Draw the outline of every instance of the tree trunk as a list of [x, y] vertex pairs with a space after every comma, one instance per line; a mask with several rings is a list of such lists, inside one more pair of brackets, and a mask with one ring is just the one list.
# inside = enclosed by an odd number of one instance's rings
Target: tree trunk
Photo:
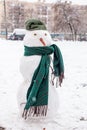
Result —
[[73, 28], [71, 24], [72, 23], [68, 23], [69, 26], [71, 31], [72, 36], [72, 40], [74, 40], [74, 37]]

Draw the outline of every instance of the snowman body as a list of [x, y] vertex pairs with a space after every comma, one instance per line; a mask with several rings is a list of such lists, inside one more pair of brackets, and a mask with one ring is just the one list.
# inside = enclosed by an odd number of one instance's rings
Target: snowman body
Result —
[[[20, 67], [20, 71], [23, 76], [24, 80], [20, 86], [19, 89], [18, 94], [17, 98], [18, 96], [18, 104], [20, 112], [22, 115], [26, 102], [26, 97], [27, 91], [31, 83], [34, 72], [37, 68], [40, 62], [41, 58], [41, 56], [34, 55], [32, 56], [24, 56], [21, 58]], [[33, 47], [40, 47], [46, 45], [46, 46], [50, 46], [52, 44], [52, 40], [50, 35], [48, 31], [46, 30], [42, 31], [44, 30], [37, 30], [35, 31], [26, 31], [26, 36], [24, 38], [24, 46]], [[58, 98], [58, 93], [57, 89], [55, 85], [53, 86], [51, 83], [51, 75], [52, 71], [50, 67], [49, 69], [49, 84], [48, 101], [48, 108], [46, 117], [44, 117], [45, 119], [48, 118], [52, 118], [56, 116], [58, 111], [58, 107], [59, 103]], [[51, 68], [52, 66], [52, 58], [51, 59]], [[37, 120], [37, 117], [32, 117], [32, 118], [36, 118]], [[29, 117], [30, 118], [31, 120], [31, 117]], [[52, 55], [50, 56], [52, 57]], [[43, 120], [43, 117], [42, 118]]]

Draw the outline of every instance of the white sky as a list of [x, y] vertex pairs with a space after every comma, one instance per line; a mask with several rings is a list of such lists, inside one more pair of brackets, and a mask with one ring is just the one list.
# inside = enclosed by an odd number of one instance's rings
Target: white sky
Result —
[[[73, 5], [74, 4], [87, 5], [87, 0], [67, 0], [68, 1], [72, 1]], [[56, 2], [58, 0], [45, 0], [48, 2]], [[38, 0], [21, 0], [23, 1], [27, 1], [31, 2], [32, 1], [33, 2]], [[61, 0], [61, 1], [65, 1], [66, 0]]]
[[[66, 0], [68, 1], [72, 1], [72, 5], [73, 4], [86, 5], [87, 5], [87, 0]], [[21, 1], [27, 1], [32, 2], [36, 2], [38, 0], [18, 0]], [[48, 2], [55, 2], [59, 0], [57, 0], [45, 0]], [[67, 1], [65, 0], [60, 0], [63, 1]], [[3, 0], [0, 0], [1, 1]]]

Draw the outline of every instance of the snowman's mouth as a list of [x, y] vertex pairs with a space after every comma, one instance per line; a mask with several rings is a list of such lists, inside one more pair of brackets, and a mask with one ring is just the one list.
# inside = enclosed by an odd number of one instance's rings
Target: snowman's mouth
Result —
[[46, 44], [44, 40], [42, 39], [44, 38], [40, 38], [41, 43], [45, 46], [46, 46]]

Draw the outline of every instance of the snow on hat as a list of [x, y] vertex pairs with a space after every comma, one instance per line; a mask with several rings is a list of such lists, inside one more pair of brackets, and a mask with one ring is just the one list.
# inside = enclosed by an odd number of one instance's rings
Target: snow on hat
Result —
[[38, 30], [47, 30], [45, 24], [39, 20], [35, 19], [30, 19], [25, 22], [26, 30], [31, 30], [29, 31]]

